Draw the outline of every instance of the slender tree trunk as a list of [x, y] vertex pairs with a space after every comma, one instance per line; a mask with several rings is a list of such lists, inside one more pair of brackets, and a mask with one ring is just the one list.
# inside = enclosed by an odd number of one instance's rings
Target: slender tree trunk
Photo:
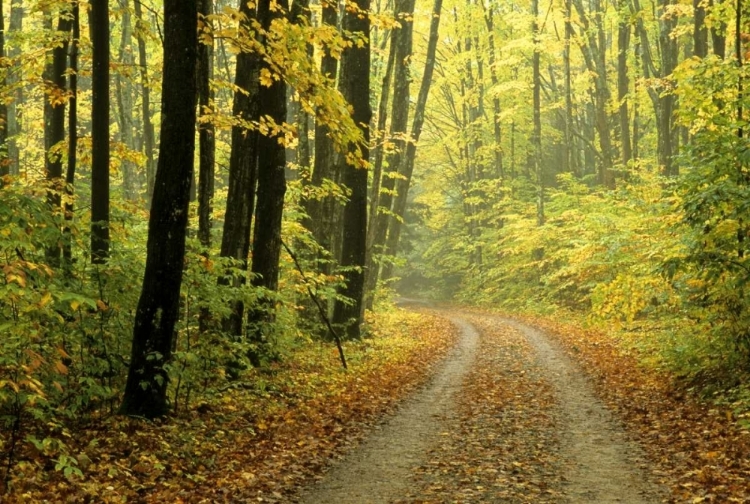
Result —
[[[710, 30], [712, 42], [713, 53], [720, 58], [724, 59], [726, 55], [726, 41], [727, 23], [723, 20], [723, 16], [720, 14], [716, 17], [720, 20], [713, 24]], [[714, 6], [722, 4], [724, 0], [709, 0], [709, 9], [713, 10]]]
[[[0, 100], [0, 188], [4, 184], [3, 177], [10, 173], [10, 161], [8, 155], [8, 147], [7, 143], [8, 137], [8, 108], [5, 100]], [[3, 5], [3, 1], [0, 0], [0, 57], [6, 58], [5, 43], [5, 19]], [[7, 80], [6, 73], [3, 73], [0, 82], [0, 88], [4, 90], [7, 85]]]
[[[501, 112], [501, 107], [499, 95], [497, 91], [493, 89], [492, 103], [493, 107], [493, 122], [494, 144], [493, 148], [495, 175], [501, 179], [505, 178], [503, 163], [502, 136], [502, 132], [500, 116]], [[485, 10], [485, 21], [488, 33], [488, 52], [490, 77], [493, 88], [496, 88], [499, 82], [497, 74], [497, 57], [495, 44], [494, 7], [491, 6]]]
[[[257, 181], [257, 146], [258, 136], [256, 131], [250, 131], [240, 124], [232, 126], [227, 200], [220, 255], [236, 259], [241, 265], [240, 271], [231, 278], [223, 280], [238, 285], [244, 283], [250, 246], [250, 231], [255, 202], [255, 189]], [[235, 86], [245, 92], [235, 91], [233, 102], [233, 116], [241, 121], [250, 122], [258, 119], [259, 65], [256, 55], [243, 52], [236, 56]], [[224, 329], [237, 337], [242, 335], [244, 304], [237, 300], [233, 304], [231, 317], [224, 321]], [[256, 13], [250, 8], [245, 0], [241, 0], [239, 9], [243, 16], [240, 29], [248, 32]]]
[[[206, 251], [211, 246], [211, 220], [214, 189], [215, 165], [215, 129], [212, 121], [203, 119], [199, 124], [199, 149], [200, 153], [199, 166], [198, 201], [198, 239]], [[203, 40], [198, 45], [198, 78], [199, 112], [202, 116], [211, 115], [214, 104], [214, 93], [210, 86], [210, 82], [213, 77], [213, 37], [209, 43]], [[209, 23], [208, 17], [213, 14], [213, 0], [199, 0], [199, 9], [201, 16], [201, 23]]]
[[394, 76], [390, 134], [394, 147], [387, 160], [388, 170], [382, 181], [382, 195], [378, 198], [375, 223], [370, 253], [370, 261], [367, 265], [365, 290], [368, 297], [367, 307], [372, 308], [372, 294], [378, 282], [378, 267], [373, 255], [385, 252], [386, 238], [392, 219], [391, 215], [394, 189], [396, 185], [394, 174], [401, 172], [407, 144], [405, 139], [408, 126], [409, 102], [410, 98], [409, 91], [411, 79], [409, 68], [412, 52], [412, 40], [414, 0], [396, 0], [395, 12], [401, 26], [392, 31], [392, 47], [395, 47], [394, 58]]
[[[401, 223], [405, 214], [409, 188], [414, 168], [417, 147], [424, 123], [425, 117], [425, 111], [434, 72], [437, 46], [439, 37], [439, 26], [442, 9], [442, 0], [435, 0], [433, 6], [424, 71], [414, 110], [414, 118], [412, 123], [410, 140], [406, 146], [406, 151], [402, 174], [404, 179], [400, 180], [396, 199], [393, 207], [400, 220], [394, 219], [389, 231], [387, 242], [387, 254], [396, 255], [400, 241]], [[385, 263], [382, 276], [385, 280], [392, 277], [392, 263]]]
[[534, 162], [538, 185], [537, 212], [537, 225], [541, 226], [545, 223], [544, 202], [544, 176], [542, 162], [541, 137], [541, 132], [540, 91], [541, 87], [540, 76], [540, 49], [539, 44], [540, 30], [538, 16], [539, 18], [539, 5], [538, 0], [532, 0], [532, 31], [534, 39], [534, 50], [532, 63], [533, 71], [533, 129], [532, 142], [534, 150]]
[[[7, 151], [8, 153], [8, 172], [12, 175], [18, 175], [20, 170], [20, 152], [15, 138], [21, 133], [21, 127], [20, 106], [23, 102], [23, 87], [18, 85], [7, 107], [7, 129], [9, 138]], [[24, 13], [21, 0], [11, 0], [10, 5], [10, 20], [8, 28], [8, 33], [16, 33], [21, 31], [23, 26], [23, 17]], [[13, 86], [20, 80], [19, 69], [9, 71], [7, 80], [7, 84]], [[16, 45], [7, 49], [7, 56], [13, 63], [20, 55], [20, 48]]]
[[631, 27], [629, 22], [625, 15], [629, 14], [622, 2], [619, 4], [618, 41], [618, 92], [619, 112], [621, 144], [622, 142], [621, 159], [624, 168], [627, 168], [632, 158], [632, 150], [630, 134], [630, 126], [628, 101], [629, 81], [627, 62], [627, 53], [630, 41]]
[[[286, 190], [285, 171], [286, 161], [285, 146], [273, 134], [269, 133], [258, 138], [258, 178], [256, 222], [261, 224], [254, 226], [254, 233], [252, 263], [253, 285], [265, 289], [257, 306], [248, 313], [248, 339], [254, 346], [249, 356], [254, 366], [261, 365], [261, 357], [268, 352], [263, 350], [268, 344], [266, 331], [267, 325], [274, 320], [274, 298], [273, 294], [278, 288], [279, 265], [281, 246], [281, 233], [284, 199]], [[277, 125], [283, 124], [286, 119], [286, 84], [281, 80], [274, 80], [270, 86], [262, 85], [259, 90], [260, 117]], [[262, 37], [267, 47], [272, 21], [285, 15], [287, 9], [286, 0], [276, 0], [272, 9], [271, 0], [260, 0], [258, 4], [258, 18], [265, 33]], [[271, 71], [270, 65], [264, 60], [261, 67]]]
[[[50, 184], [51, 188], [47, 198], [53, 212], [61, 211], [61, 193], [64, 187], [64, 181], [62, 177], [62, 150], [55, 150], [60, 148], [60, 144], [65, 141], [65, 100], [60, 98], [66, 93], [66, 83], [65, 72], [67, 64], [67, 54], [68, 40], [71, 24], [65, 15], [61, 13], [58, 20], [56, 37], [61, 37], [62, 41], [52, 50], [52, 61], [45, 71], [48, 90], [48, 96], [45, 102], [45, 161], [46, 177]], [[57, 265], [60, 260], [60, 247], [56, 244], [51, 244], [46, 252], [47, 258], [50, 263]]]
[[[212, 120], [202, 120], [199, 125], [199, 149], [200, 155], [199, 164], [198, 199], [198, 238], [203, 249], [204, 257], [208, 258], [211, 241], [212, 218], [215, 174], [215, 152], [216, 148], [215, 129]], [[199, 113], [203, 115], [211, 115], [215, 97], [210, 82], [213, 77], [213, 58], [214, 46], [212, 37], [210, 41], [200, 40], [198, 47], [198, 79]], [[213, 0], [199, 0], [199, 11], [201, 15], [201, 23], [206, 24], [210, 22], [208, 18], [213, 14]], [[208, 309], [204, 307], [200, 310], [199, 319], [199, 331], [203, 334], [207, 329], [210, 317]]]
[[109, 142], [109, 13], [108, 0], [91, 0], [91, 9], [90, 20], [92, 24], [92, 147], [91, 222], [91, 255], [93, 264], [105, 263], [109, 255], [109, 163], [110, 159]]
[[[134, 58], [130, 48], [132, 40], [132, 28], [128, 0], [121, 0], [121, 35], [118, 58], [120, 68], [115, 77], [116, 93], [120, 130], [120, 140], [127, 149], [136, 150], [133, 133], [134, 129], [132, 107], [133, 88], [130, 77], [130, 70], [134, 65]], [[136, 178], [136, 165], [128, 159], [122, 159], [121, 164], [125, 197], [132, 201], [137, 198], [138, 186]], [[138, 3], [142, 0], [134, 0]]]
[[148, 65], [146, 49], [146, 41], [144, 34], [146, 30], [144, 24], [141, 4], [141, 0], [134, 0], [134, 12], [136, 16], [136, 27], [138, 46], [138, 62], [140, 73], [141, 95], [141, 116], [143, 127], [143, 132], [144, 148], [146, 159], [146, 190], [147, 200], [150, 205], [153, 193], [155, 173], [155, 161], [154, 157], [155, 139], [155, 133], [153, 124], [151, 120], [150, 89], [150, 81], [148, 73]]
[[[369, 101], [370, 95], [370, 48], [369, 39], [361, 47], [355, 46], [346, 49], [343, 54], [341, 76], [344, 95], [353, 108], [353, 121], [360, 127], [363, 142], [358, 146], [350, 145], [350, 155], [355, 149], [360, 148], [361, 165], [347, 163], [343, 168], [343, 183], [350, 189], [351, 193], [343, 213], [343, 243], [341, 255], [341, 264], [348, 269], [344, 272], [345, 285], [338, 293], [350, 299], [349, 305], [337, 300], [334, 307], [333, 322], [345, 327], [347, 337], [351, 339], [359, 338], [362, 319], [367, 228], [367, 166], [369, 162], [369, 128], [371, 113]], [[368, 14], [371, 0], [355, 0], [354, 5], [347, 8], [344, 18], [343, 28], [351, 33], [357, 33], [364, 37], [369, 37], [370, 29], [370, 20]]]
[[573, 115], [572, 94], [571, 67], [571, 42], [573, 34], [572, 23], [571, 19], [572, 13], [572, 5], [571, 0], [565, 0], [565, 31], [564, 68], [565, 102], [565, 163], [565, 171], [577, 173], [577, 165], [574, 161]]
[[693, 45], [693, 55], [699, 58], [705, 58], [708, 53], [708, 31], [705, 23], [706, 15], [705, 0], [693, 0], [694, 16]]
[[70, 267], [72, 260], [72, 239], [68, 223], [73, 220], [73, 202], [75, 178], [77, 160], [78, 128], [77, 124], [78, 104], [78, 51], [80, 39], [80, 8], [78, 3], [73, 3], [72, 8], [72, 25], [73, 37], [70, 47], [69, 59], [70, 63], [69, 90], [71, 94], [68, 117], [68, 160], [65, 189], [68, 200], [65, 205], [65, 216], [66, 225], [64, 229], [63, 252], [66, 267]]
[[[318, 268], [323, 273], [331, 273], [330, 256], [336, 255], [333, 247], [334, 237], [333, 224], [337, 203], [331, 195], [326, 196], [310, 198], [305, 201], [305, 210], [309, 217], [309, 227], [313, 236], [322, 249], [330, 254], [328, 260], [319, 261]], [[329, 128], [323, 121], [316, 119], [314, 133], [314, 155], [311, 185], [315, 188], [321, 188], [325, 180], [336, 181], [335, 153], [332, 139], [329, 134]], [[335, 83], [337, 77], [338, 59], [325, 47], [321, 62], [321, 73]], [[338, 9], [337, 2], [333, 0], [322, 0], [322, 24], [336, 28], [338, 21]]]
[[164, 72], [162, 98], [162, 121], [160, 139], [160, 151], [149, 224], [146, 267], [141, 294], [136, 313], [131, 358], [126, 386], [120, 413], [127, 415], [135, 415], [152, 418], [168, 413], [167, 390], [169, 378], [164, 367], [171, 359], [174, 328], [179, 315], [179, 299], [184, 261], [190, 185], [193, 173], [196, 113], [197, 18], [197, 0], [165, 0], [164, 13]]

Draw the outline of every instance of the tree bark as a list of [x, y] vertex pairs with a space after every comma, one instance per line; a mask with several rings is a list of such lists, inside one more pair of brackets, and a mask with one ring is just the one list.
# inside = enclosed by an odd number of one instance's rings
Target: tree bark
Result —
[[153, 124], [151, 119], [150, 90], [150, 84], [148, 72], [148, 66], [145, 35], [146, 29], [143, 19], [141, 0], [134, 0], [134, 12], [136, 16], [136, 27], [138, 46], [138, 62], [140, 73], [141, 95], [141, 116], [143, 127], [144, 152], [146, 157], [146, 191], [147, 201], [150, 206], [153, 194], [155, 171], [154, 149], [155, 145], [155, 133]]
[[[232, 126], [227, 200], [220, 255], [232, 258], [240, 262], [241, 266], [240, 271], [232, 278], [223, 279], [223, 282], [232, 282], [236, 285], [244, 283], [250, 246], [250, 231], [255, 202], [255, 189], [257, 181], [257, 147], [258, 135], [256, 131], [247, 129], [246, 123], [258, 120], [259, 65], [256, 55], [243, 52], [236, 57], [235, 85], [246, 92], [235, 91], [233, 102], [233, 116], [239, 123]], [[233, 302], [232, 315], [224, 321], [224, 330], [238, 337], [242, 335], [244, 308], [243, 302]], [[253, 36], [250, 26], [256, 15], [245, 0], [239, 0], [240, 5], [239, 9], [243, 17], [240, 26], [241, 36]]]
[[[279, 264], [281, 247], [281, 229], [286, 185], [285, 176], [286, 156], [284, 143], [270, 132], [258, 137], [258, 177], [256, 223], [254, 233], [252, 263], [253, 285], [265, 290], [257, 305], [248, 314], [248, 339], [254, 346], [249, 356], [253, 365], [257, 367], [261, 364], [261, 358], [266, 352], [267, 341], [266, 334], [267, 325], [274, 320], [274, 301], [272, 293], [278, 289]], [[286, 119], [286, 85], [282, 79], [274, 79], [270, 86], [261, 85], [258, 94], [261, 121], [267, 121], [271, 124], [282, 125]], [[287, 9], [286, 0], [276, 0], [272, 9], [271, 0], [260, 0], [258, 4], [258, 19], [264, 32], [261, 38], [267, 47], [272, 20], [283, 17]], [[270, 72], [274, 72], [273, 67], [265, 59], [261, 66]]]
[[618, 38], [618, 94], [620, 129], [620, 134], [622, 147], [621, 154], [621, 160], [623, 168], [627, 168], [632, 158], [632, 148], [630, 134], [630, 128], [628, 100], [629, 85], [629, 81], [627, 61], [627, 53], [630, 43], [631, 27], [624, 10], [625, 6], [621, 1], [619, 5]]
[[408, 124], [411, 76], [409, 70], [412, 52], [413, 15], [415, 4], [415, 0], [396, 0], [395, 13], [401, 27], [392, 30], [392, 48], [394, 48], [394, 73], [390, 133], [394, 148], [387, 158], [388, 172], [383, 176], [381, 193], [373, 205], [377, 207], [369, 253], [370, 259], [367, 263], [365, 294], [368, 298], [367, 307], [372, 308], [372, 294], [378, 282], [378, 265], [374, 258], [376, 253], [385, 254], [386, 238], [392, 219], [393, 192], [396, 186], [395, 174], [403, 171], [402, 164], [405, 157], [407, 144], [406, 137]]
[[160, 151], [149, 224], [146, 267], [141, 294], [136, 313], [131, 358], [125, 392], [120, 410], [122, 414], [154, 418], [168, 413], [167, 390], [169, 377], [164, 367], [170, 361], [175, 324], [179, 314], [179, 299], [184, 261], [190, 185], [193, 173], [196, 113], [197, 0], [165, 0], [164, 13], [164, 72], [162, 98], [162, 121], [160, 139]]
[[[321, 257], [317, 268], [322, 272], [327, 274], [331, 272], [330, 256], [336, 255], [333, 247], [334, 239], [334, 232], [333, 225], [336, 208], [338, 204], [331, 195], [320, 197], [308, 198], [304, 203], [306, 212], [309, 216], [308, 225], [313, 236], [322, 249], [331, 255], [327, 258]], [[339, 178], [336, 174], [334, 145], [328, 127], [323, 121], [316, 119], [314, 130], [314, 150], [313, 169], [310, 183], [313, 188], [321, 188], [325, 180], [334, 181]], [[338, 61], [326, 46], [323, 51], [321, 62], [321, 73], [335, 83], [338, 69]], [[337, 26], [338, 18], [338, 7], [336, 2], [332, 0], [322, 0], [322, 24], [333, 27]]]
[[699, 58], [705, 58], [708, 53], [708, 31], [705, 23], [706, 15], [706, 9], [704, 4], [704, 0], [693, 0], [694, 16], [693, 47], [693, 55]]
[[[115, 77], [117, 105], [119, 114], [120, 140], [127, 149], [136, 150], [133, 133], [134, 129], [133, 118], [133, 87], [130, 77], [130, 70], [134, 65], [134, 59], [130, 47], [132, 40], [132, 27], [130, 13], [127, 0], [121, 0], [121, 36], [118, 57], [120, 68]], [[131, 201], [137, 200], [138, 186], [135, 163], [127, 159], [122, 159], [121, 164], [124, 194]], [[137, 3], [142, 0], [133, 0]]]
[[109, 17], [108, 0], [91, 0], [92, 46], [92, 166], [91, 201], [91, 252], [92, 264], [104, 264], [109, 256], [109, 163], [110, 159], [109, 138]]
[[346, 163], [342, 168], [344, 185], [350, 189], [351, 193], [343, 213], [343, 239], [341, 257], [341, 265], [347, 269], [344, 273], [345, 285], [338, 292], [351, 301], [346, 304], [338, 299], [334, 306], [333, 322], [344, 327], [347, 337], [351, 339], [359, 339], [362, 319], [367, 228], [367, 166], [369, 162], [369, 126], [371, 117], [369, 84], [370, 78], [370, 48], [369, 39], [370, 27], [369, 12], [370, 0], [355, 0], [354, 4], [347, 8], [344, 18], [343, 28], [351, 33], [357, 33], [369, 40], [361, 47], [354, 46], [346, 49], [342, 55], [341, 77], [344, 96], [353, 107], [353, 120], [360, 128], [362, 135], [362, 144], [349, 146], [350, 155], [358, 148], [360, 153], [361, 166], [354, 163]]
[[[52, 50], [52, 62], [45, 70], [45, 77], [48, 97], [45, 101], [44, 113], [45, 123], [45, 165], [46, 177], [51, 189], [46, 198], [54, 214], [61, 210], [61, 194], [64, 184], [62, 176], [62, 150], [55, 151], [65, 139], [65, 103], [66, 83], [65, 72], [67, 64], [67, 54], [68, 40], [71, 23], [62, 12], [59, 16], [55, 37], [59, 37], [63, 40]], [[59, 264], [61, 250], [57, 243], [49, 245], [46, 251], [46, 255], [49, 262], [55, 265]]]
[[[215, 129], [212, 121], [203, 119], [199, 124], [199, 150], [200, 154], [199, 165], [198, 200], [198, 239], [206, 251], [211, 245], [212, 208], [214, 191], [215, 163]], [[198, 79], [199, 111], [202, 116], [211, 115], [214, 99], [214, 93], [210, 86], [210, 82], [213, 77], [213, 35], [210, 41], [200, 40], [198, 47]], [[202, 23], [208, 23], [208, 16], [213, 15], [213, 0], [199, 0], [199, 8]]]
[[[20, 170], [20, 152], [16, 142], [16, 138], [21, 132], [21, 127], [22, 123], [19, 105], [23, 104], [23, 87], [18, 85], [7, 108], [8, 151], [8, 172], [12, 175], [18, 175]], [[22, 31], [24, 13], [21, 0], [11, 0], [10, 7], [10, 17], [8, 29], [8, 33], [16, 33]], [[17, 45], [7, 48], [7, 56], [11, 61], [15, 61], [20, 55], [20, 48]], [[7, 81], [7, 85], [14, 85], [21, 79], [17, 71], [10, 71]]]
[[[5, 101], [1, 99], [0, 104], [0, 188], [5, 183], [2, 178], [10, 173], [10, 161], [8, 155], [8, 147], [7, 143], [8, 137], [8, 108]], [[0, 0], [0, 58], [6, 58], [5, 43], [5, 19], [3, 5], [3, 1]], [[0, 88], [5, 89], [7, 82], [6, 74], [4, 71], [0, 83]]]
[[78, 103], [77, 99], [78, 89], [78, 54], [80, 38], [80, 9], [78, 3], [73, 3], [72, 8], [72, 27], [73, 37], [70, 46], [69, 60], [70, 64], [69, 89], [71, 95], [68, 116], [68, 160], [65, 189], [68, 199], [66, 203], [64, 217], [67, 224], [64, 228], [63, 249], [63, 256], [66, 266], [70, 266], [72, 262], [72, 240], [68, 223], [73, 220], [73, 201], [77, 156], [78, 135], [77, 126]]
[[539, 42], [540, 30], [538, 18], [539, 16], [539, 7], [538, 0], [532, 0], [532, 31], [534, 39], [534, 50], [532, 63], [533, 71], [533, 127], [532, 142], [534, 150], [534, 162], [538, 185], [537, 208], [537, 225], [541, 226], [545, 223], [544, 200], [544, 176], [542, 162], [541, 139], [541, 126], [540, 93], [541, 86], [540, 77], [540, 53]]
[[[396, 199], [393, 207], [396, 214], [401, 219], [394, 219], [390, 228], [387, 240], [387, 253], [396, 256], [400, 239], [401, 223], [405, 214], [409, 188], [414, 168], [417, 147], [424, 123], [426, 105], [434, 73], [437, 46], [439, 37], [439, 26], [442, 8], [442, 0], [435, 0], [433, 6], [424, 71], [414, 110], [414, 116], [411, 129], [410, 140], [406, 146], [406, 151], [402, 174], [405, 178], [400, 180]], [[392, 274], [392, 263], [385, 263], [382, 275], [384, 279], [389, 279]]]

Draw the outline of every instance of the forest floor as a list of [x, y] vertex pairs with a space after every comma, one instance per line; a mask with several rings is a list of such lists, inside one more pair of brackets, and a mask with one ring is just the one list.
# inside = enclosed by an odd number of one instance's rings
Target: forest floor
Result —
[[427, 386], [406, 401], [394, 415], [384, 420], [362, 444], [345, 454], [296, 500], [305, 504], [346, 503], [569, 503], [750, 502], [750, 435], [734, 425], [731, 413], [709, 408], [674, 390], [668, 377], [640, 368], [633, 357], [622, 352], [605, 335], [558, 327], [551, 321], [516, 321], [477, 311], [439, 311], [461, 329], [460, 341]]
[[28, 447], [15, 454], [16, 464], [5, 477], [11, 492], [0, 495], [0, 502], [95, 502], [178, 503], [251, 502], [316, 504], [415, 503], [717, 503], [750, 502], [750, 433], [738, 427], [732, 411], [700, 402], [680, 389], [670, 377], [643, 367], [605, 334], [546, 319], [511, 319], [472, 309], [431, 310], [423, 306], [410, 311], [383, 312], [370, 326], [371, 337], [347, 347], [349, 371], [341, 371], [334, 348], [314, 343], [296, 351], [280, 365], [169, 418], [154, 423], [114, 416], [90, 419], [62, 432], [83, 476], [64, 477], [51, 456]]

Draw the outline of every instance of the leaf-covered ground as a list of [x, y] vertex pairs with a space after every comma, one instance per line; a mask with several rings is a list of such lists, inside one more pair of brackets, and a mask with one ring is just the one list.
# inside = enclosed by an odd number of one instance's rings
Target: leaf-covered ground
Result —
[[402, 398], [426, 380], [435, 364], [455, 342], [456, 329], [447, 321], [434, 316], [399, 313], [384, 317], [371, 327], [372, 336], [361, 343], [346, 345], [351, 370], [342, 372], [335, 349], [328, 345], [310, 344], [283, 364], [235, 385], [209, 401], [195, 405], [188, 413], [156, 423], [111, 416], [66, 431], [73, 454], [85, 476], [68, 478], [55, 469], [56, 461], [28, 446], [14, 456], [20, 461], [11, 471], [11, 492], [2, 496], [2, 502], [145, 502], [286, 502], [299, 486], [324, 466], [332, 455], [359, 438], [365, 428], [391, 409]]
[[411, 495], [397, 502], [424, 503], [462, 502], [467, 503], [556, 503], [561, 501], [562, 474], [560, 466], [558, 431], [555, 427], [557, 406], [551, 385], [541, 377], [532, 348], [521, 334], [501, 324], [489, 324], [473, 317], [470, 321], [482, 332], [474, 368], [463, 383], [456, 405], [458, 415], [446, 424], [437, 446], [429, 453], [429, 462], [417, 470]]
[[545, 319], [526, 319], [529, 323], [542, 328], [555, 337], [592, 377], [599, 396], [624, 420], [630, 432], [636, 435], [654, 464], [662, 482], [672, 490], [669, 502], [690, 503], [711, 503], [750, 502], [750, 432], [739, 427], [731, 410], [719, 408], [700, 401], [681, 390], [669, 376], [639, 365], [635, 356], [625, 351], [603, 332], [591, 331]]

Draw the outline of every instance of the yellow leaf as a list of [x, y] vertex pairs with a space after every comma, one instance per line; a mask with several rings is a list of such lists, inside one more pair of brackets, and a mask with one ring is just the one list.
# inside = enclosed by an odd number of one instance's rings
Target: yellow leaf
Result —
[[74, 300], [73, 302], [72, 300], [70, 304], [71, 310], [75, 311], [79, 308], [80, 304], [79, 302]]
[[96, 303], [97, 308], [101, 311], [107, 311], [108, 309], [108, 307], [105, 302], [101, 300], [97, 300]]

